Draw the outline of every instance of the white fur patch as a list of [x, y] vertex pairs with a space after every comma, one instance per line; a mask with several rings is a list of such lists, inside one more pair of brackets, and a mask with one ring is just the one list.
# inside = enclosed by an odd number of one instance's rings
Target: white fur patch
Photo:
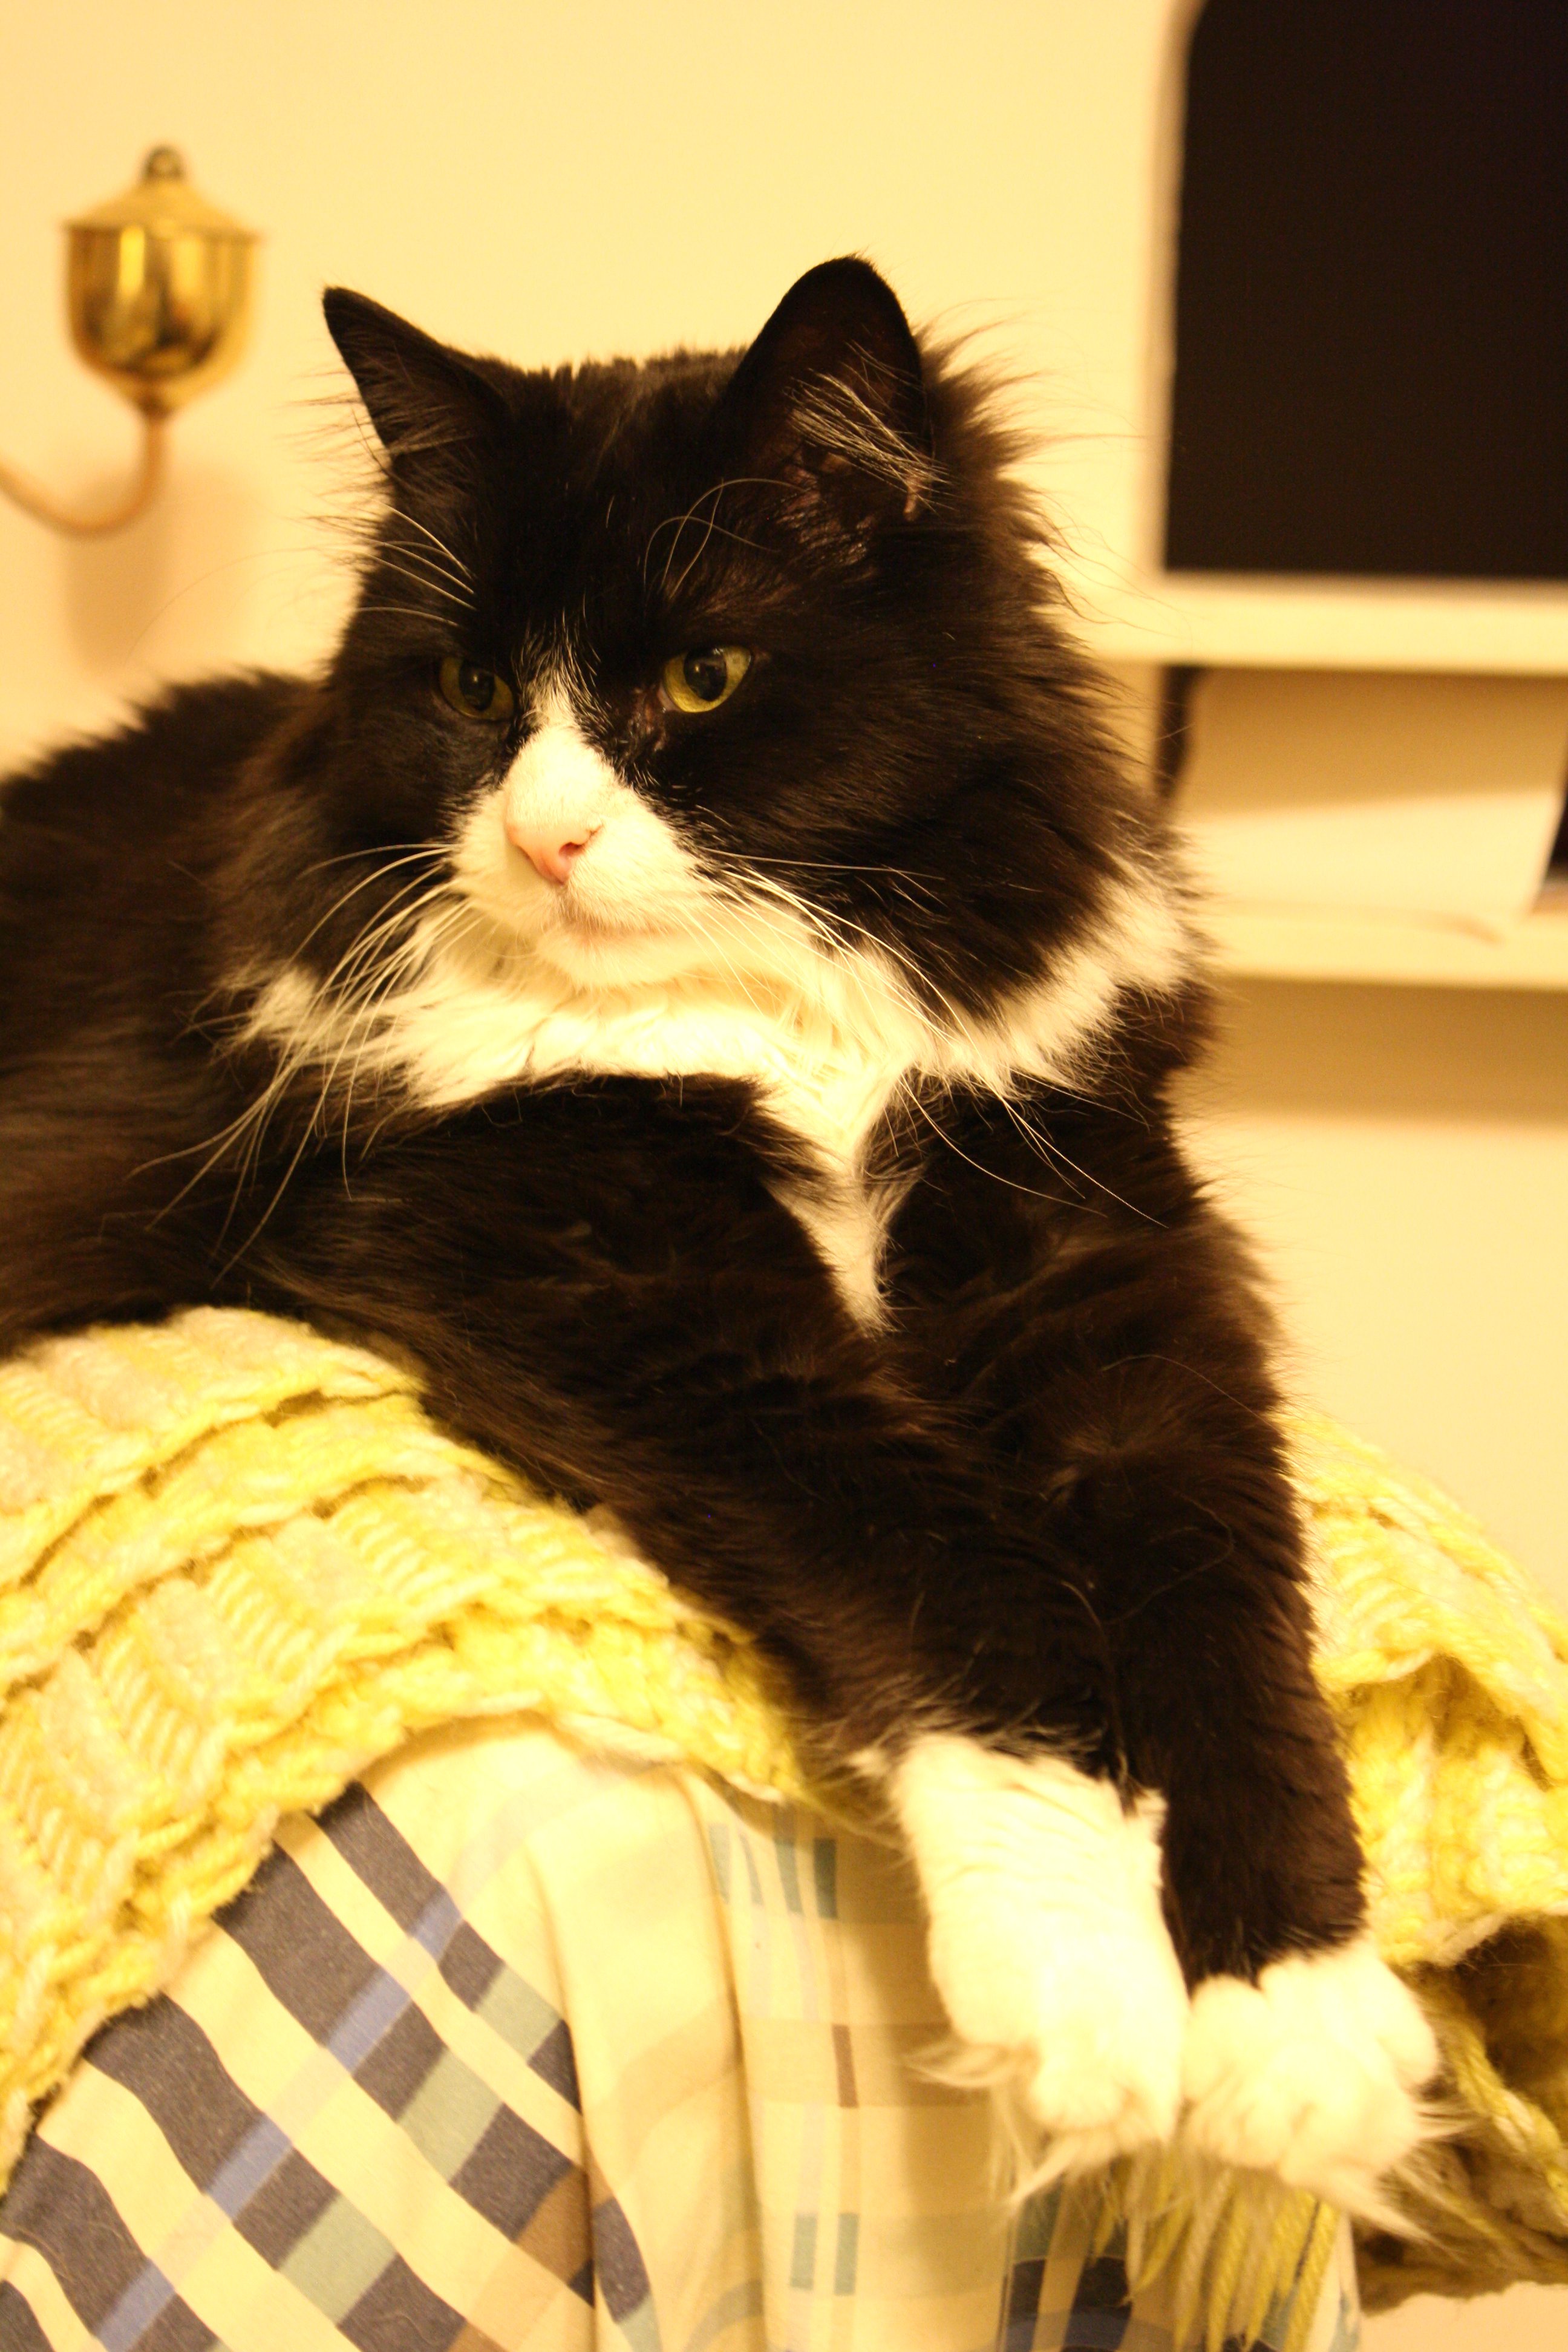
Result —
[[1421, 2138], [1425, 2126], [1415, 2095], [1436, 2074], [1439, 2056], [1434, 2037], [1414, 1997], [1377, 1956], [1368, 1938], [1279, 1960], [1264, 1969], [1256, 1986], [1225, 1976], [1205, 1980], [1194, 1994], [1184, 2063], [1184, 2090], [1189, 2104], [1183, 2136], [1201, 2151], [1226, 2163], [1268, 2169], [1352, 2212], [1387, 2219], [1376, 2183]]
[[[677, 833], [584, 739], [563, 691], [552, 689], [508, 776], [470, 807], [452, 850], [452, 880], [422, 909], [389, 966], [361, 972], [357, 988], [318, 983], [291, 965], [274, 973], [254, 998], [246, 1032], [279, 1046], [287, 1074], [317, 1074], [324, 1094], [398, 1084], [421, 1106], [451, 1109], [506, 1084], [595, 1075], [744, 1078], [813, 1158], [822, 1182], [783, 1193], [858, 1315], [875, 1318], [881, 1241], [897, 1195], [867, 1181], [866, 1146], [903, 1085], [921, 1076], [968, 1082], [1002, 1097], [1028, 1078], [1071, 1084], [1090, 1061], [1120, 990], [1172, 991], [1192, 966], [1192, 942], [1180, 908], [1157, 876], [1131, 869], [1110, 891], [1098, 923], [1061, 958], [1053, 974], [982, 1022], [926, 1013], [889, 951], [832, 936], [828, 923], [764, 882], [728, 888], [704, 870]], [[585, 835], [564, 883], [545, 878], [509, 837], [509, 828]]]
[[934, 1979], [963, 2049], [942, 2071], [998, 2090], [1049, 2141], [1035, 2181], [1097, 2168], [1127, 2151], [1175, 2131], [1188, 1997], [1160, 1906], [1162, 1804], [1148, 1797], [1126, 1813], [1113, 1787], [1056, 1758], [1011, 1759], [957, 1735], [919, 1738], [892, 1769], [892, 1800], [918, 1870], [930, 1916], [930, 1957]]

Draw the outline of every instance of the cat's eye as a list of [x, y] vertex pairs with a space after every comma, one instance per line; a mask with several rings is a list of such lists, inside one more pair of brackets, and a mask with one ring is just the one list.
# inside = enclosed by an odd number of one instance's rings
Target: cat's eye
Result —
[[457, 656], [448, 656], [441, 662], [437, 678], [443, 699], [462, 717], [493, 723], [508, 718], [514, 707], [514, 697], [503, 680], [489, 669]]
[[717, 709], [736, 689], [751, 667], [752, 656], [747, 649], [732, 645], [691, 649], [672, 657], [665, 664], [661, 675], [662, 691], [676, 709], [691, 715]]

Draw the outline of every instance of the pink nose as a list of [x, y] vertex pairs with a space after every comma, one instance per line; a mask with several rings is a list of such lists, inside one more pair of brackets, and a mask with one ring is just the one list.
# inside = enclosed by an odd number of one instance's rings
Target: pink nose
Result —
[[542, 877], [562, 885], [568, 879], [571, 866], [603, 826], [599, 821], [589, 821], [570, 829], [559, 823], [544, 826], [508, 816], [505, 825], [508, 839], [527, 856]]

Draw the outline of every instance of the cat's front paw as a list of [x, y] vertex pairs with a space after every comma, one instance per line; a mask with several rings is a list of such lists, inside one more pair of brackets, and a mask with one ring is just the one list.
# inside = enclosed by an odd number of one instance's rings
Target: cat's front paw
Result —
[[930, 1954], [933, 1977], [962, 2046], [941, 2069], [949, 2078], [993, 2088], [1027, 2135], [1031, 2176], [1036, 2181], [1097, 2168], [1138, 2147], [1172, 2137], [1178, 2114], [1188, 1998], [1160, 1908], [1160, 1807], [1150, 1800], [1126, 1813], [1114, 1789], [1054, 1757], [1010, 1758], [959, 1738], [926, 1738], [907, 1752], [894, 1773], [894, 1794], [921, 1876], [931, 1920]]
[[1328, 1950], [1289, 1957], [1264, 1969], [1256, 1986], [1227, 1976], [1207, 1979], [1194, 1995], [1184, 2065], [1184, 2138], [1225, 2163], [1266, 2168], [1350, 2211], [1376, 2215], [1384, 2211], [1377, 2182], [1423, 2137], [1423, 2118], [1415, 2095], [1434, 2076], [1439, 2059], [1433, 2034], [1414, 1998], [1364, 1939]]
[[1123, 2154], [1173, 2135], [1181, 2098], [1181, 2060], [1187, 2006], [1184, 1989], [1150, 1938], [1114, 1928], [1089, 1928], [1045, 1899], [1021, 1906], [972, 1884], [959, 1898], [958, 1915], [933, 1918], [930, 1952], [932, 1973], [960, 2043], [935, 2069], [946, 2078], [995, 2092], [1025, 2147], [1032, 2182], [1099, 2168]]

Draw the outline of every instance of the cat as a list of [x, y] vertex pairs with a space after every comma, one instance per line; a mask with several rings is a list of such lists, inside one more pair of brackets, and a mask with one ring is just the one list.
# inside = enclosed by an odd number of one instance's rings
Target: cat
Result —
[[967, 2068], [1027, 2115], [1041, 2179], [1172, 2138], [1373, 2210], [1380, 2176], [1414, 2144], [1436, 2052], [1417, 2007], [1373, 1954], [1343, 1770], [1311, 1670], [1301, 1530], [1283, 1465], [1266, 1320], [1243, 1248], [1206, 1200], [1172, 1130], [1171, 1083], [1203, 1045], [1209, 1000], [1190, 906], [1162, 816], [1111, 750], [1098, 681], [1063, 628], [1037, 524], [983, 382], [917, 337], [873, 268], [844, 257], [802, 277], [746, 352], [528, 372], [447, 348], [359, 294], [329, 291], [325, 317], [378, 441], [386, 490], [342, 641], [319, 677], [237, 677], [173, 690], [112, 739], [68, 747], [9, 783], [0, 823], [0, 1342], [208, 1299], [303, 1316], [411, 1359], [434, 1412], [556, 1495], [606, 1509], [683, 1591], [755, 1636], [820, 1763], [857, 1775], [907, 1841], [929, 1909], [931, 1965]]

